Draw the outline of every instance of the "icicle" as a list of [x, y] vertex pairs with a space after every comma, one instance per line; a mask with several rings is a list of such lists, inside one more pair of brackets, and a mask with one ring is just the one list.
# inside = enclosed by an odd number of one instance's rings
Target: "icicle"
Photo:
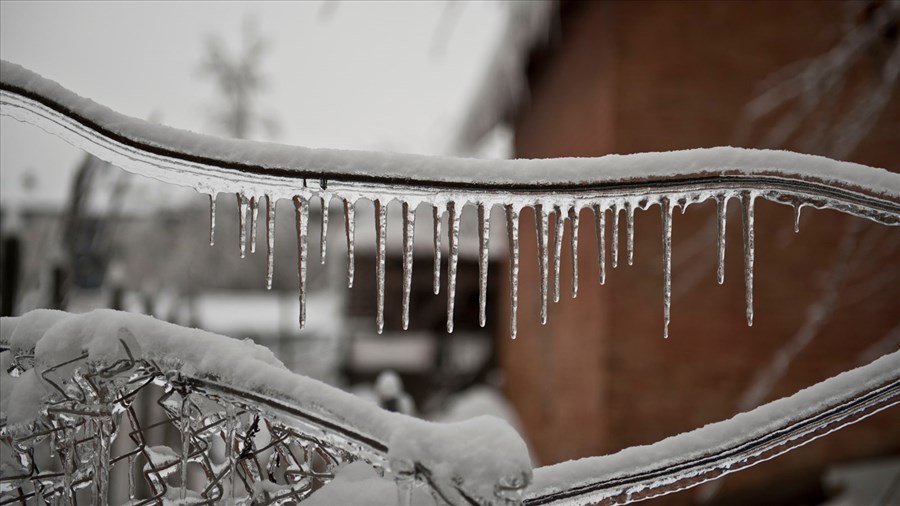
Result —
[[564, 226], [564, 220], [560, 206], [554, 206], [555, 221], [554, 240], [554, 259], [553, 266], [554, 272], [553, 301], [558, 303], [560, 296], [560, 277], [561, 257]]
[[440, 291], [440, 274], [441, 252], [441, 217], [442, 213], [435, 204], [433, 208], [433, 233], [434, 255], [433, 278], [433, 292], [436, 296]]
[[321, 217], [320, 240], [320, 263], [324, 265], [326, 261], [327, 245], [328, 212], [329, 208], [329, 200], [323, 195], [320, 196], [321, 208]]
[[634, 209], [630, 202], [626, 201], [625, 203], [626, 219], [626, 238], [627, 258], [627, 262], [629, 266], [633, 265], [634, 239]]
[[485, 327], [486, 323], [486, 316], [488, 269], [489, 243], [490, 215], [490, 211], [486, 209], [484, 203], [479, 203], [477, 209], [479, 225], [479, 320], [480, 327]]
[[250, 249], [251, 253], [255, 253], [256, 247], [257, 228], [258, 210], [258, 202], [256, 196], [251, 196], [250, 201]]
[[548, 278], [548, 215], [542, 204], [537, 204], [534, 209], [537, 232], [537, 242], [539, 259], [540, 293], [541, 302], [540, 307], [540, 321], [542, 325], [547, 323]]
[[594, 204], [593, 208], [595, 215], [595, 225], [598, 244], [599, 274], [600, 285], [605, 284], [606, 270], [605, 258], [606, 254], [605, 229], [605, 210], [598, 204]]
[[181, 475], [180, 500], [186, 499], [187, 491], [187, 480], [188, 478], [187, 467], [190, 455], [190, 437], [191, 433], [190, 426], [190, 406], [187, 392], [182, 392], [180, 429], [182, 446], [181, 463]]
[[415, 209], [410, 206], [408, 202], [403, 202], [402, 206], [403, 212], [403, 284], [402, 307], [402, 326], [404, 330], [408, 329], [409, 320], [410, 298], [413, 261], [413, 253], [415, 222]]
[[447, 329], [448, 333], [453, 333], [453, 322], [455, 299], [457, 267], [458, 263], [459, 239], [460, 211], [454, 201], [448, 204], [448, 242], [449, 249], [448, 266], [448, 276], [447, 283], [448, 287], [447, 300]]
[[209, 194], [210, 223], [209, 232], [210, 246], [214, 246], [215, 236], [215, 230], [216, 208], [216, 195], [212, 194]]
[[574, 299], [577, 295], [578, 287], [578, 259], [577, 252], [578, 246], [579, 214], [575, 207], [570, 207], [569, 211], [570, 231], [570, 239], [572, 270], [572, 280], [571, 295]]
[[801, 213], [803, 205], [794, 205], [794, 232], [799, 234], [800, 228], [800, 223]]
[[721, 194], [716, 197], [717, 207], [717, 280], [720, 285], [724, 283], [725, 271], [725, 247], [727, 219], [727, 206], [728, 196]]
[[611, 253], [612, 259], [612, 264], [613, 268], [616, 268], [618, 263], [619, 223], [619, 207], [614, 203], [611, 207], [612, 219], [613, 217], [612, 226]]
[[273, 281], [274, 269], [274, 246], [275, 230], [276, 204], [271, 195], [266, 195], [266, 224], [267, 254], [266, 283], [267, 289], [271, 290]]
[[518, 292], [519, 256], [519, 212], [511, 205], [506, 205], [505, 207], [507, 222], [508, 239], [510, 250], [510, 288], [511, 298], [510, 321], [510, 334], [512, 339], [515, 339], [517, 334], [517, 314]]
[[354, 246], [355, 224], [355, 204], [344, 198], [343, 205], [344, 209], [345, 225], [347, 244], [347, 270], [348, 288], [353, 288], [354, 272]]
[[226, 405], [226, 446], [225, 451], [228, 464], [228, 481], [224, 483], [223, 497], [225, 504], [234, 504], [234, 498], [235, 486], [237, 482], [237, 468], [235, 447], [236, 431], [236, 424], [234, 406], [230, 403]]
[[383, 333], [384, 321], [385, 270], [386, 221], [386, 206], [382, 204], [380, 198], [375, 200], [376, 253], [376, 297], [377, 313], [376, 317], [377, 329], [378, 334]]
[[753, 286], [754, 252], [755, 247], [754, 240], [754, 202], [755, 196], [746, 191], [741, 194], [743, 231], [744, 239], [745, 272], [746, 298], [746, 313], [748, 326], [752, 326], [753, 322]]
[[299, 325], [300, 329], [304, 329], [306, 318], [306, 285], [307, 263], [308, 225], [308, 200], [298, 196], [293, 197], [296, 213], [296, 226], [298, 246], [298, 265], [299, 287], [299, 302], [300, 306]]
[[662, 214], [663, 261], [664, 291], [664, 338], [668, 338], [670, 318], [672, 285], [672, 212], [671, 203], [668, 197], [663, 197], [660, 202]]
[[246, 227], [245, 223], [247, 211], [246, 205], [246, 201], [241, 193], [237, 193], [238, 208], [239, 214], [239, 231], [240, 253], [241, 258], [245, 258], [246, 240]]

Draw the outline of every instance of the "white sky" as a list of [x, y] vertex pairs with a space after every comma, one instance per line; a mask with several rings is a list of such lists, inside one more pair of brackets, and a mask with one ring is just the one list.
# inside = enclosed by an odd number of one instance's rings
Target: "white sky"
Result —
[[[209, 111], [218, 105], [219, 95], [212, 81], [198, 75], [207, 36], [218, 33], [232, 50], [238, 50], [244, 17], [251, 16], [271, 46], [261, 64], [269, 84], [259, 108], [274, 117], [281, 127], [277, 142], [309, 146], [444, 154], [498, 41], [506, 7], [502, 4], [466, 2], [449, 6], [446, 2], [340, 2], [329, 6], [320, 2], [4, 2], [0, 3], [0, 57], [26, 67], [78, 93], [126, 114], [200, 132], [213, 132]], [[36, 128], [5, 117], [0, 120], [0, 200], [6, 205], [23, 198], [22, 181], [25, 170], [37, 176], [37, 184], [30, 199], [60, 206], [81, 152]]]

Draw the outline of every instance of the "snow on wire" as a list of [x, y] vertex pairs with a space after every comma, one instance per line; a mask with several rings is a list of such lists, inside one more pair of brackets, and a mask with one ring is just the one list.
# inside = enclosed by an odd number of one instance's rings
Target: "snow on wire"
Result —
[[[540, 274], [541, 322], [546, 323], [551, 248], [555, 254], [552, 297], [559, 300], [559, 259], [564, 219], [574, 231], [582, 208], [594, 211], [599, 251], [600, 283], [606, 282], [606, 214], [612, 216], [611, 261], [614, 268], [618, 263], [618, 224], [622, 210], [626, 216], [626, 246], [629, 265], [633, 257], [634, 211], [659, 206], [663, 223], [664, 333], [667, 337], [671, 310], [673, 211], [711, 199], [717, 203], [717, 281], [723, 283], [727, 201], [739, 200], [742, 211], [744, 273], [748, 326], [753, 322], [754, 210], [757, 197], [793, 206], [798, 214], [804, 206], [835, 209], [887, 225], [900, 225], [900, 174], [822, 157], [772, 150], [753, 150], [724, 147], [660, 153], [538, 160], [485, 160], [311, 148], [212, 137], [158, 125], [119, 114], [15, 64], [3, 61], [0, 70], [0, 113], [33, 124], [125, 170], [194, 189], [210, 197], [210, 242], [214, 241], [215, 204], [218, 193], [235, 194], [238, 200], [241, 256], [245, 253], [248, 234], [254, 252], [259, 203], [266, 199], [267, 287], [271, 287], [276, 200], [292, 199], [296, 212], [300, 314], [300, 327], [304, 327], [310, 201], [318, 201], [323, 210], [333, 198], [342, 201], [348, 250], [347, 281], [353, 286], [355, 207], [363, 198], [375, 204], [377, 329], [383, 331], [384, 315], [386, 209], [395, 200], [403, 206], [403, 325], [408, 325], [414, 210], [420, 205], [432, 206], [434, 225], [434, 291], [440, 290], [441, 217], [448, 213], [447, 330], [452, 333], [461, 210], [467, 205], [477, 206], [479, 217], [479, 323], [484, 326], [490, 216], [493, 206], [503, 206], [510, 249], [510, 333], [516, 335], [519, 251], [519, 216], [524, 207], [535, 209]], [[322, 212], [320, 247], [324, 250], [328, 213]], [[551, 247], [548, 226], [551, 212], [557, 224]], [[572, 296], [577, 293], [577, 268], [573, 269]], [[570, 233], [573, 255], [577, 255], [576, 234]]]

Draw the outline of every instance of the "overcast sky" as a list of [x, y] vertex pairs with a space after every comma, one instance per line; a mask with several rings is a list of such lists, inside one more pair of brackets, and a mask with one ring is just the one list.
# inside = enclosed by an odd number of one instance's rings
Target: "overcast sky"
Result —
[[[209, 112], [222, 103], [213, 82], [200, 76], [198, 68], [204, 57], [206, 38], [217, 33], [234, 53], [239, 48], [244, 18], [253, 18], [271, 46], [261, 64], [269, 84], [259, 108], [277, 120], [281, 129], [276, 142], [317, 147], [384, 150], [444, 154], [497, 43], [506, 5], [494, 3], [398, 2], [270, 2], [0, 2], [0, 57], [26, 67], [78, 93], [125, 114], [199, 132], [215, 132]], [[36, 175], [36, 188], [30, 192], [33, 199], [61, 204], [80, 152], [36, 128], [5, 117], [0, 120], [0, 195], [4, 205], [21, 198], [23, 174], [27, 170]]]

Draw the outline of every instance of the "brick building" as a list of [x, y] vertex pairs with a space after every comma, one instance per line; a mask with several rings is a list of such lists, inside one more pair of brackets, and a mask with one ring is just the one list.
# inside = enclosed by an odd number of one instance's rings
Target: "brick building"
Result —
[[[576, 299], [567, 297], [571, 268], [567, 241], [563, 248], [561, 301], [551, 304], [547, 326], [539, 325], [538, 271], [533, 212], [522, 212], [518, 339], [510, 341], [507, 328], [500, 328], [497, 337], [507, 394], [518, 410], [541, 465], [612, 452], [629, 446], [646, 444], [735, 415], [759, 372], [768, 368], [777, 354], [792, 355], [789, 366], [760, 402], [774, 400], [858, 365], [877, 350], [896, 351], [900, 314], [900, 231], [829, 211], [805, 210], [799, 235], [794, 233], [792, 209], [771, 202], [757, 201], [755, 319], [752, 328], [745, 324], [740, 221], [734, 201], [728, 230], [725, 285], [715, 281], [714, 203], [700, 204], [674, 216], [672, 337], [662, 340], [662, 249], [659, 211], [637, 212], [634, 263], [629, 267], [620, 252], [619, 268], [609, 269], [605, 286], [599, 285], [593, 215], [586, 210], [581, 216], [579, 261], [580, 289]], [[885, 3], [794, 2], [561, 2], [551, 43], [532, 46], [527, 60], [528, 98], [505, 115], [514, 132], [514, 156], [521, 158], [593, 156], [728, 145], [779, 147], [830, 156], [895, 171], [900, 170], [900, 99], [895, 78], [877, 121], [853, 150], [836, 155], [834, 142], [805, 136], [823, 125], [839, 127], [861, 97], [873, 96], [881, 82], [886, 61], [897, 58], [897, 18], [882, 23], [845, 72], [846, 82], [809, 114], [794, 134], [775, 142], [772, 132], [793, 109], [791, 103], [752, 123], [743, 115], [768, 76], [796, 62], [822, 54], [839, 44], [849, 28], [863, 27], [886, 10]], [[713, 503], [817, 503], [829, 493], [821, 488], [821, 472], [832, 463], [900, 454], [900, 410], [892, 409], [768, 463], [726, 477]], [[696, 490], [661, 498], [660, 503], [686, 504], [696, 500]], [[735, 134], [746, 125], [755, 127], [742, 138]]]

